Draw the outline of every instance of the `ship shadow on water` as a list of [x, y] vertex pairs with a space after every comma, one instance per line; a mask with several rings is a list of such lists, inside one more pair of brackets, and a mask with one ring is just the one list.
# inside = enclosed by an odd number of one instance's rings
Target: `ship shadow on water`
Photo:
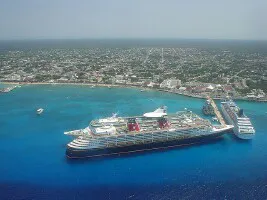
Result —
[[101, 156], [80, 158], [71, 158], [65, 157], [66, 162], [69, 164], [81, 164], [93, 162], [100, 162], [117, 159], [122, 159], [139, 157], [144, 156], [151, 154], [158, 154], [165, 153], [169, 151], [175, 151], [190, 148], [194, 148], [208, 145], [212, 145], [216, 144], [221, 143], [224, 141], [224, 137], [217, 137], [219, 138], [215, 138], [208, 141], [204, 141], [187, 145], [183, 145], [170, 147], [164, 147], [157, 149], [153, 149], [141, 151], [127, 153], [123, 153], [114, 155]]

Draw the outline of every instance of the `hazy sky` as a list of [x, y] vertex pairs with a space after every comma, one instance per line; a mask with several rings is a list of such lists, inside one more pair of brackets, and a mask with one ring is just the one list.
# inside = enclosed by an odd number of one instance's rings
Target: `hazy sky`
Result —
[[194, 38], [217, 39], [244, 39], [267, 40], [267, 0], [0, 0], [0, 39], [27, 39], [78, 38]]

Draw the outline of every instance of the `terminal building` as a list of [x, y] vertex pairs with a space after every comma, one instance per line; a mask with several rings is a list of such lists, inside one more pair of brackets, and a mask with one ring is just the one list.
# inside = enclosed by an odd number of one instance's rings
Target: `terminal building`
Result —
[[167, 88], [171, 89], [172, 88], [176, 88], [181, 86], [181, 80], [177, 79], [168, 79], [164, 80], [160, 85], [160, 88]]

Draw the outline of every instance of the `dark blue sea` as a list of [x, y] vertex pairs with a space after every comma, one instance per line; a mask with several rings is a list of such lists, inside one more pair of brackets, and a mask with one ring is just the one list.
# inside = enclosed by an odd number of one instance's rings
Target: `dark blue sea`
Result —
[[[153, 91], [141, 92], [137, 89], [117, 88], [90, 88], [86, 86], [35, 86], [31, 85], [18, 88], [7, 94], [0, 94], [0, 200], [23, 199], [51, 200], [56, 199], [68, 200], [81, 199], [93, 200], [98, 199], [151, 199], [155, 200], [160, 199], [267, 199], [267, 103], [237, 101], [251, 119], [257, 132], [255, 138], [250, 141], [238, 140], [230, 134], [226, 135], [221, 139], [210, 143], [181, 148], [116, 157], [92, 160], [70, 161], [65, 158], [65, 145], [73, 139], [63, 134], [64, 131], [86, 127], [91, 119], [106, 117], [117, 111], [120, 116], [139, 115], [151, 111], [162, 105], [168, 106], [168, 112], [174, 112], [188, 108], [200, 115], [204, 100]], [[45, 109], [44, 113], [40, 116], [36, 116], [36, 109], [41, 107]]]

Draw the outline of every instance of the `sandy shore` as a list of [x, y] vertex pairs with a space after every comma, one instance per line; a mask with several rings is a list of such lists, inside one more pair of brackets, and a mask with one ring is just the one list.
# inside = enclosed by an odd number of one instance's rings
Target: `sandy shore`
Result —
[[91, 86], [102, 87], [106, 87], [113, 88], [111, 87], [122, 88], [136, 88], [142, 90], [156, 90], [158, 89], [149, 88], [145, 88], [141, 86], [129, 85], [120, 85], [108, 84], [90, 83], [59, 83], [41, 82], [0, 82], [0, 83], [4, 84], [17, 85], [69, 85], [86, 86]]
[[74, 85], [83, 86], [81, 85], [90, 86], [97, 86], [110, 87], [114, 87], [118, 85], [106, 84], [102, 84], [86, 83], [59, 83], [43, 82], [2, 82], [0, 83], [6, 84], [10, 84], [14, 85], [12, 84], [19, 85]]

